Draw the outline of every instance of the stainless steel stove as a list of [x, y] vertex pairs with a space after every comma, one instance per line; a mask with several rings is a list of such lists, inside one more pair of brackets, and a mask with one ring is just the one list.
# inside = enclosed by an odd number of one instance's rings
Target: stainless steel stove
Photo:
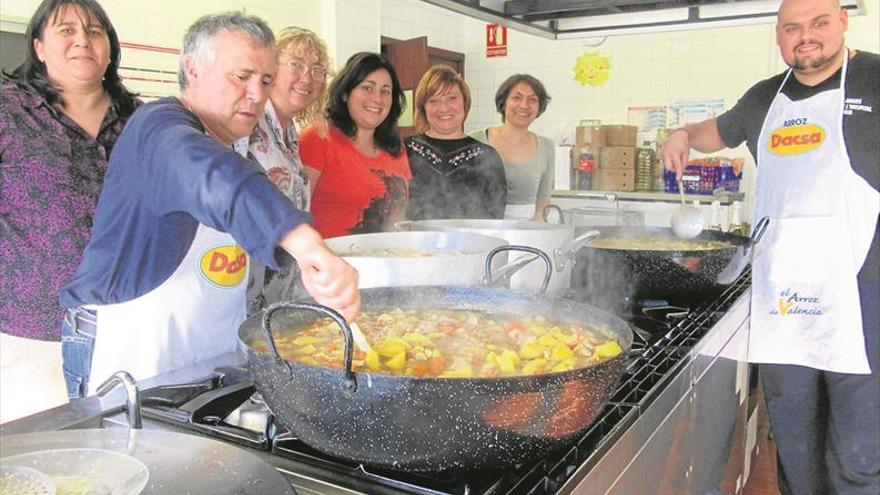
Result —
[[[414, 474], [371, 468], [340, 461], [312, 449], [276, 423], [269, 409], [261, 400], [239, 358], [217, 363], [213, 369], [183, 370], [156, 381], [162, 384], [141, 390], [145, 429], [185, 431], [211, 437], [246, 448], [277, 468], [300, 494], [389, 494], [460, 495], [602, 493], [736, 493], [743, 483], [744, 461], [728, 454], [745, 442], [742, 387], [747, 381], [744, 348], [748, 317], [747, 294], [749, 276], [747, 272], [719, 297], [695, 309], [659, 308], [653, 302], [629, 317], [632, 323], [644, 331], [634, 345], [625, 372], [597, 420], [575, 443], [544, 457], [501, 471], [470, 472], [459, 476]], [[3, 426], [0, 431], [5, 434], [46, 429], [127, 426], [119, 404], [107, 399], [93, 398]]]

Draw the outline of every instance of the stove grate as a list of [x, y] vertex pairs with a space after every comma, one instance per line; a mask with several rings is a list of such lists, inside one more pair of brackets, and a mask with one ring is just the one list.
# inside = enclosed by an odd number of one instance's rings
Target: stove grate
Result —
[[534, 464], [531, 471], [505, 495], [550, 495], [555, 493], [581, 469], [585, 472], [600, 459], [626, 429], [665, 387], [665, 382], [676, 375], [668, 372], [683, 364], [682, 359], [691, 347], [703, 337], [750, 285], [750, 271], [746, 270], [737, 281], [725, 290], [718, 298], [703, 305], [670, 327], [663, 337], [653, 343], [628, 370], [606, 408], [586, 434], [570, 449], [549, 455]]

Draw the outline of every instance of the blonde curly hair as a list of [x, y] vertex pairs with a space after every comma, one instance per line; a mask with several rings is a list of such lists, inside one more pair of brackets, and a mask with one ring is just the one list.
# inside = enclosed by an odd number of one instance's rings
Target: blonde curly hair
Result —
[[277, 54], [291, 53], [297, 56], [315, 55], [318, 61], [327, 71], [327, 78], [321, 88], [320, 94], [316, 101], [301, 111], [294, 119], [297, 127], [301, 129], [318, 120], [323, 119], [323, 112], [329, 98], [329, 79], [334, 75], [326, 44], [317, 34], [308, 29], [290, 26], [283, 29], [276, 35], [275, 49]]

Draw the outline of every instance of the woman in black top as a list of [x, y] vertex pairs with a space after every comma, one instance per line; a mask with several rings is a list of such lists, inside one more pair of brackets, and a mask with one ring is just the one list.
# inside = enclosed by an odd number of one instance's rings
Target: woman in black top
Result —
[[505, 210], [507, 185], [501, 157], [492, 147], [465, 135], [463, 131], [463, 124], [470, 108], [470, 91], [464, 80], [451, 68], [440, 64], [429, 69], [422, 78], [415, 92], [415, 127], [423, 133], [406, 139], [405, 146], [412, 174], [407, 215], [411, 220], [451, 218], [502, 218]]

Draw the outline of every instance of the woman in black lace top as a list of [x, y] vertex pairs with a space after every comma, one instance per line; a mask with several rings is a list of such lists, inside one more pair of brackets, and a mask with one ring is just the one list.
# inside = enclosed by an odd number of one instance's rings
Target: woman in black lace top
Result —
[[453, 218], [503, 218], [507, 188], [502, 159], [493, 148], [464, 134], [463, 124], [470, 108], [470, 92], [464, 80], [451, 68], [440, 64], [429, 69], [422, 78], [415, 92], [415, 127], [423, 133], [406, 139], [405, 146], [412, 173], [407, 216], [411, 220]]

